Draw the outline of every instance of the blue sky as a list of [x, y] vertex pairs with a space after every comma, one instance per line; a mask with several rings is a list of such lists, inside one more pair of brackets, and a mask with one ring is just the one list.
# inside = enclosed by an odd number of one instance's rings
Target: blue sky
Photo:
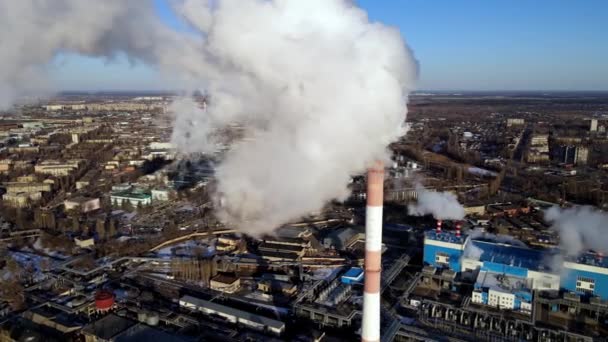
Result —
[[[608, 90], [608, 0], [457, 0], [357, 0], [358, 4], [368, 11], [371, 20], [398, 27], [420, 62], [421, 73], [418, 88], [428, 90]], [[124, 57], [110, 63], [101, 60], [70, 55], [58, 57], [53, 64], [52, 76], [60, 88], [69, 90], [128, 89], [163, 89], [162, 82], [154, 70], [144, 65], [131, 66]], [[155, 0], [159, 15], [167, 24], [178, 29], [185, 29], [171, 13], [164, 0]]]

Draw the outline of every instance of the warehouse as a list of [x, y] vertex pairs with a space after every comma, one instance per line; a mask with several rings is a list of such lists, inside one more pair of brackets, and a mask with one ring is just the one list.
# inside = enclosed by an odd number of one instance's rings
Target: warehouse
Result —
[[285, 330], [285, 325], [283, 322], [229, 307], [187, 295], [185, 295], [179, 300], [180, 307], [204, 313], [210, 315], [216, 315], [224, 318], [228, 321], [234, 324], [240, 324], [259, 331], [266, 331], [280, 336]]

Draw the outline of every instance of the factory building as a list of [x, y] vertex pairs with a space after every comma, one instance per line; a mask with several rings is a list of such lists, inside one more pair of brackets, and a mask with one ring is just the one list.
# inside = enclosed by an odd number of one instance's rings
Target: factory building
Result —
[[357, 284], [362, 282], [364, 275], [364, 270], [358, 267], [354, 267], [350, 269], [341, 277], [341, 282], [348, 285]]
[[562, 270], [551, 269], [550, 264], [560, 252], [554, 249], [532, 249], [513, 239], [500, 237], [465, 237], [453, 232], [443, 232], [439, 229], [427, 232], [425, 236], [423, 261], [425, 265], [456, 272], [460, 274], [461, 279], [468, 279], [475, 284], [471, 299], [472, 303], [489, 305], [497, 308], [530, 313], [533, 301], [533, 292], [537, 290], [548, 291], [558, 291], [575, 294], [592, 299], [608, 300], [608, 259], [599, 253], [588, 252], [576, 257], [565, 258]]
[[531, 313], [532, 307], [532, 293], [528, 279], [524, 277], [511, 276], [501, 273], [485, 271], [480, 271], [474, 286], [474, 290], [472, 294], [471, 301], [477, 304], [483, 304], [499, 308], [500, 309], [505, 309], [527, 313]]
[[268, 318], [260, 315], [254, 314], [212, 302], [211, 302], [187, 295], [184, 295], [179, 302], [180, 307], [191, 310], [201, 312], [208, 315], [219, 316], [234, 324], [239, 324], [254, 330], [270, 332], [276, 335], [281, 335], [285, 330], [285, 325], [283, 322]]
[[461, 264], [465, 246], [466, 238], [462, 236], [458, 236], [454, 233], [450, 232], [432, 231], [425, 233], [423, 262], [427, 265], [431, 265], [438, 268], [447, 268], [459, 272], [462, 268]]
[[562, 288], [568, 291], [576, 293], [582, 296], [595, 296], [599, 297], [603, 300], [608, 300], [608, 259], [601, 254], [593, 253], [586, 253], [576, 258], [572, 258], [563, 262], [564, 270], [561, 284]]
[[547, 250], [537, 250], [528, 248], [509, 241], [499, 242], [488, 239], [477, 238], [467, 240], [465, 256], [462, 259], [462, 267], [459, 271], [467, 273], [482, 272], [488, 272], [513, 277], [527, 279], [526, 283], [529, 288], [535, 290], [558, 290], [560, 286], [560, 276], [548, 268], [545, 264], [551, 257], [551, 251]]

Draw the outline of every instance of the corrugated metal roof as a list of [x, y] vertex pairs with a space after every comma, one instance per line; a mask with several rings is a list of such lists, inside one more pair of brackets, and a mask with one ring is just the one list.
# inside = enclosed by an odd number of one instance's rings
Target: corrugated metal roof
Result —
[[285, 325], [283, 322], [247, 312], [230, 307], [215, 303], [191, 296], [185, 295], [180, 300], [180, 302], [185, 302], [201, 308], [206, 308], [209, 310], [238, 318], [267, 326], [278, 330], [284, 329]]
[[546, 267], [545, 263], [549, 255], [548, 251], [536, 250], [524, 247], [494, 242], [486, 241], [472, 240], [471, 243], [483, 251], [480, 258], [481, 261], [488, 261], [501, 264], [514, 266], [528, 269], [537, 270], [543, 269]]

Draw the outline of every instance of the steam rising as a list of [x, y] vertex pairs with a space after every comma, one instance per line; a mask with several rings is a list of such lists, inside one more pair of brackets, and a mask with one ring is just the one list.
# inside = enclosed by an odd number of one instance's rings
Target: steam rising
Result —
[[470, 241], [467, 243], [463, 253], [463, 256], [467, 258], [476, 260], [480, 260], [481, 257], [483, 253], [482, 249], [476, 246]]
[[569, 255], [577, 255], [590, 249], [602, 252], [608, 252], [608, 230], [605, 225], [608, 221], [608, 214], [587, 206], [562, 209], [558, 207], [553, 207], [545, 211], [545, 220], [552, 224], [551, 228], [557, 231], [560, 236], [560, 244], [563, 252]]
[[211, 8], [200, 2], [188, 1], [186, 13], [194, 26], [207, 34], [206, 54], [223, 67], [222, 77], [208, 79], [209, 106], [204, 113], [197, 109], [175, 111], [178, 122], [185, 119], [204, 130], [185, 139], [187, 131], [177, 125], [173, 140], [185, 151], [207, 151], [213, 147], [207, 133], [230, 123], [242, 124], [246, 129], [246, 140], [232, 147], [218, 167], [216, 174], [221, 201], [224, 205], [220, 217], [251, 233], [268, 232], [285, 222], [318, 210], [331, 199], [345, 199], [348, 195], [347, 185], [351, 176], [363, 172], [374, 159], [387, 159], [386, 146], [403, 134], [407, 97], [416, 76], [416, 65], [399, 32], [377, 23], [370, 23], [362, 10], [345, 0], [270, 1], [240, 0], [236, 1], [219, 1], [217, 7]]
[[[94, 1], [72, 0], [0, 0], [0, 22], [2, 26], [0, 33], [0, 108], [8, 108], [22, 95], [47, 93], [52, 91], [51, 83], [48, 79], [49, 64], [57, 54], [67, 52], [96, 57], [103, 57], [110, 61], [120, 54], [125, 54], [132, 62], [141, 61], [158, 67], [163, 73], [175, 75], [177, 80], [186, 81], [196, 79], [207, 67], [200, 56], [203, 54], [202, 47], [192, 35], [179, 34], [160, 22], [155, 12], [153, 0], [114, 0]], [[188, 87], [198, 83], [188, 82]]]
[[46, 85], [46, 65], [61, 51], [111, 59], [122, 53], [135, 62], [140, 61], [154, 66], [182, 89], [203, 90], [209, 97], [207, 109], [203, 109], [191, 99], [181, 99], [172, 105], [176, 123], [172, 139], [183, 152], [211, 152], [216, 148], [212, 133], [231, 124], [241, 124], [246, 130], [247, 139], [232, 147], [217, 169], [218, 190], [224, 205], [219, 216], [246, 231], [258, 233], [268, 232], [285, 222], [318, 210], [329, 200], [345, 198], [348, 194], [347, 185], [351, 175], [360, 174], [376, 159], [387, 159], [386, 146], [404, 133], [407, 97], [417, 76], [417, 66], [399, 31], [368, 20], [366, 13], [347, 0], [188, 0], [172, 2], [194, 32], [175, 32], [157, 18], [152, 0], [114, 0], [94, 1], [72, 0], [0, 0], [0, 98], [0, 107], [10, 105], [19, 96], [34, 90], [31, 85]]
[[[478, 229], [471, 230], [468, 235], [470, 240], [480, 239], [492, 241], [493, 242], [505, 244], [522, 248], [529, 248], [526, 244], [519, 240], [509, 235], [492, 234], [484, 231], [483, 229], [477, 228]], [[479, 260], [483, 253], [482, 249], [476, 246], [470, 241], [466, 246], [463, 255], [468, 258], [472, 259]]]
[[440, 192], [428, 190], [419, 184], [416, 185], [417, 199], [417, 203], [408, 205], [408, 214], [416, 216], [422, 216], [431, 214], [435, 218], [439, 220], [460, 220], [464, 218], [465, 214], [463, 206], [459, 203], [456, 195], [448, 192]]

